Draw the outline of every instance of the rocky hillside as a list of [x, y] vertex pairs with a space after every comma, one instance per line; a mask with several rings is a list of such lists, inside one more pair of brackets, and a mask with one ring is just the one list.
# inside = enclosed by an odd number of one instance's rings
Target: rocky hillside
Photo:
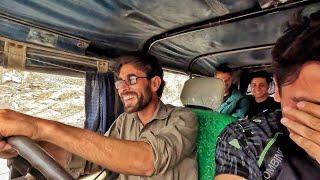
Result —
[[[0, 106], [5, 107], [9, 107], [14, 110], [35, 116], [58, 121], [79, 127], [82, 127], [85, 118], [84, 105], [84, 91], [85, 79], [72, 77], [30, 72], [22, 72], [4, 69], [0, 69]], [[168, 103], [181, 106], [179, 98], [179, 93], [182, 89], [183, 83], [187, 80], [187, 76], [178, 75], [165, 72], [165, 80], [167, 84], [162, 99], [165, 103]]]
[[83, 99], [85, 79], [83, 78], [78, 78], [48, 74], [29, 72], [21, 72], [10, 70], [5, 70], [1, 69], [0, 74], [1, 79], [0, 86], [1, 93], [0, 96], [0, 102], [2, 106], [8, 106], [13, 109], [27, 114], [48, 119], [55, 120], [80, 127], [83, 126], [83, 122], [85, 118], [84, 109], [84, 97]]

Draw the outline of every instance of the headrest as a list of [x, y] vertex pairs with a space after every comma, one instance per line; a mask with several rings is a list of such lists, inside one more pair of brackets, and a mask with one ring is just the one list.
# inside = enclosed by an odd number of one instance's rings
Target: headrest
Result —
[[216, 111], [223, 101], [224, 87], [225, 86], [223, 81], [219, 79], [211, 77], [196, 77], [198, 78], [193, 78], [186, 81], [182, 90], [180, 97], [182, 104], [186, 106], [190, 105], [195, 106], [205, 107]]

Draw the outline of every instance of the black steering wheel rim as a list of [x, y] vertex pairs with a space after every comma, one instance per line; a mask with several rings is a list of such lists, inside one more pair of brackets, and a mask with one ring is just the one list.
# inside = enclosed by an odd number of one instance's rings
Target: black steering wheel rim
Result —
[[7, 142], [15, 149], [18, 151], [19, 155], [25, 159], [36, 169], [47, 179], [53, 179], [70, 180], [75, 179], [62, 167], [45, 151], [36, 143], [30, 139], [26, 137], [22, 136], [13, 136], [7, 138]]

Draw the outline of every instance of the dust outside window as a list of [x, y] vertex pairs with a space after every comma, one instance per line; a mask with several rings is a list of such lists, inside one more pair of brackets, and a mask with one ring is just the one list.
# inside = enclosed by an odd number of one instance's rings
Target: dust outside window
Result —
[[41, 73], [21, 71], [2, 69], [1, 67], [0, 72], [0, 91], [1, 89], [0, 100], [1, 106], [5, 106], [17, 111], [30, 115], [38, 117], [57, 121], [74, 126], [83, 127], [85, 118], [84, 103], [84, 96], [85, 78], [82, 78]]
[[184, 84], [187, 79], [188, 81], [189, 77], [186, 75], [173, 73], [166, 71], [164, 73], [164, 79], [166, 83], [166, 84], [161, 100], [166, 104], [171, 104], [177, 106], [183, 106], [180, 99], [180, 95]]

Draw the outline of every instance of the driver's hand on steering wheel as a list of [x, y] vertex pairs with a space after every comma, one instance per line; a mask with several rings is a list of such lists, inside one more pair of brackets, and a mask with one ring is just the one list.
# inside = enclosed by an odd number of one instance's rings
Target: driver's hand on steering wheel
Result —
[[33, 122], [34, 118], [30, 116], [8, 109], [2, 109], [0, 106], [0, 158], [9, 159], [7, 158], [12, 158], [18, 155], [17, 151], [9, 144], [3, 139], [6, 137], [20, 135], [24, 136], [31, 137], [36, 130], [35, 129], [36, 125]]
[[9, 159], [17, 156], [18, 154], [18, 152], [9, 144], [1, 138], [3, 140], [0, 140], [0, 158], [7, 159]]
[[[1, 135], [0, 138], [0, 158], [7, 159], [9, 159], [17, 156], [18, 154], [16, 150], [12, 148], [12, 146], [5, 141]], [[3, 108], [1, 103], [1, 107], [0, 109], [4, 109]]]

